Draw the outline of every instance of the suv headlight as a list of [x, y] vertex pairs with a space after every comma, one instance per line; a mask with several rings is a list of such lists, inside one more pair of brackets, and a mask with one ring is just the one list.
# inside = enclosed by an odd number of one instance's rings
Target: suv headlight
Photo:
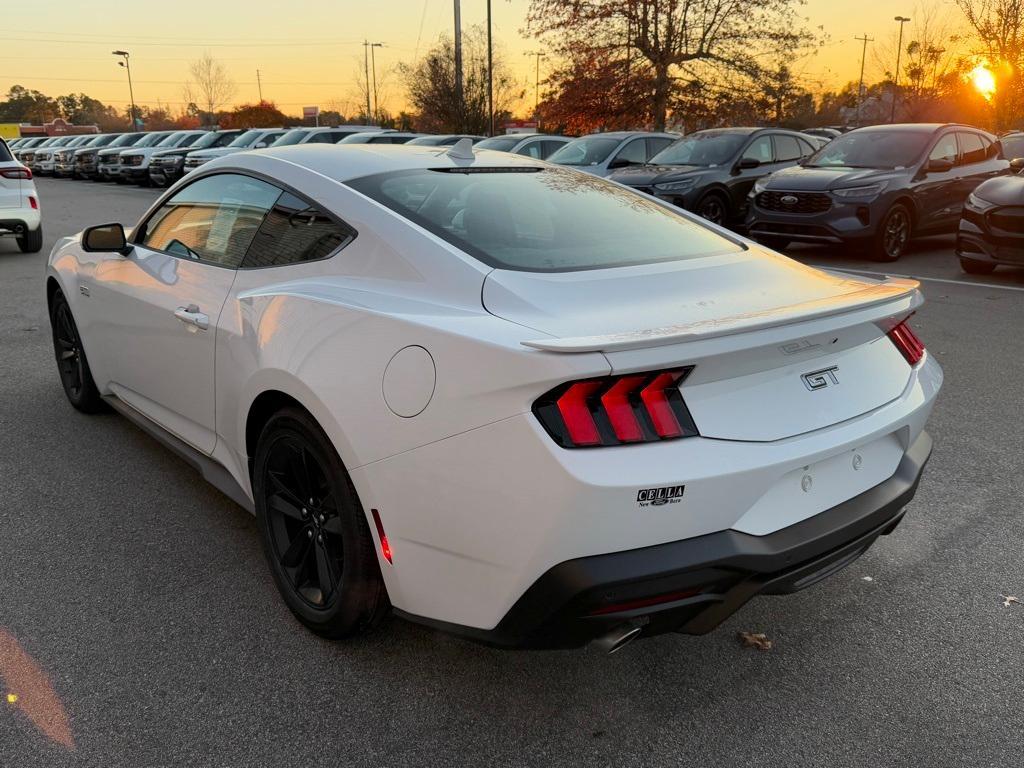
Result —
[[759, 194], [767, 189], [768, 184], [770, 176], [762, 176], [756, 180], [753, 187], [752, 194], [755, 195]]
[[966, 207], [981, 211], [986, 210], [995, 206], [996, 205], [978, 196], [976, 192], [972, 192], [968, 197], [966, 201]]
[[662, 192], [680, 192], [688, 190], [694, 186], [696, 182], [696, 178], [686, 178], [681, 180], [656, 184], [652, 187], [657, 191]]
[[832, 194], [841, 198], [848, 198], [873, 199], [883, 192], [887, 186], [887, 181], [863, 186], [836, 189], [832, 190]]

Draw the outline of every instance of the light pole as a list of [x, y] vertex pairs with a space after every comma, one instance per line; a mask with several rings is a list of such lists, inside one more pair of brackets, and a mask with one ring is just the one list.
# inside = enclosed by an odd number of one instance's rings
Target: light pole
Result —
[[857, 124], [860, 128], [861, 114], [861, 109], [864, 90], [864, 73], [866, 54], [866, 47], [869, 42], [873, 42], [873, 38], [869, 38], [866, 34], [861, 37], [853, 38], [863, 43], [859, 85], [858, 88], [856, 114]]
[[114, 50], [111, 54], [123, 58], [123, 61], [118, 61], [119, 65], [126, 68], [128, 79], [130, 95], [131, 115], [131, 124], [133, 132], [138, 130], [136, 119], [136, 108], [134, 99], [129, 60], [129, 52], [122, 50]]
[[524, 55], [535, 57], [535, 105], [534, 118], [537, 123], [538, 132], [540, 127], [539, 118], [539, 63], [541, 58], [546, 56], [547, 54], [543, 52], [528, 52]]
[[488, 84], [488, 98], [487, 98], [489, 118], [489, 136], [494, 136], [494, 119], [493, 96], [493, 53], [492, 30], [492, 21], [491, 0], [487, 0], [486, 6], [487, 12]]
[[377, 90], [374, 49], [377, 47], [383, 47], [383, 43], [378, 42], [370, 44], [370, 48], [372, 72], [373, 94], [374, 106], [376, 122], [380, 124], [379, 113], [379, 102]]
[[896, 70], [894, 76], [894, 88], [891, 108], [890, 123], [895, 122], [896, 106], [898, 95], [899, 73], [901, 61], [903, 28], [905, 23], [912, 21], [909, 17], [897, 16], [893, 19], [900, 24], [899, 32]]

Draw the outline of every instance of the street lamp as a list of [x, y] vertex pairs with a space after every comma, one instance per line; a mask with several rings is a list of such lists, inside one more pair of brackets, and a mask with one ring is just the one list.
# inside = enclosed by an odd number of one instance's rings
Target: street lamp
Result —
[[138, 126], [135, 122], [135, 93], [132, 89], [131, 84], [131, 67], [128, 62], [128, 51], [124, 50], [112, 50], [111, 53], [116, 56], [122, 56], [125, 61], [118, 61], [119, 65], [128, 71], [128, 94], [131, 98], [131, 127], [132, 131], [138, 131]]
[[896, 69], [894, 77], [894, 85], [892, 102], [891, 107], [890, 124], [895, 121], [896, 106], [898, 95], [899, 74], [901, 61], [903, 30], [904, 24], [911, 21], [910, 17], [896, 16], [894, 20], [900, 24], [899, 32]]

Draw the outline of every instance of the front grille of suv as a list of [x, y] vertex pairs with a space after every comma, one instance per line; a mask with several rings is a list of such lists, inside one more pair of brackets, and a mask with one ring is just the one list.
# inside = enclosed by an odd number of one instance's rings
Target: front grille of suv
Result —
[[811, 214], [822, 213], [829, 210], [832, 203], [831, 199], [827, 194], [815, 192], [793, 192], [763, 191], [756, 197], [756, 205], [763, 210], [788, 213]]

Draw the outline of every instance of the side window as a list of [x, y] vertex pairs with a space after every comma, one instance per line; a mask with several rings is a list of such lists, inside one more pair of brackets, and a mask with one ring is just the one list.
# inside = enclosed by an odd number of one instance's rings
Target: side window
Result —
[[542, 151], [541, 158], [546, 159], [547, 158], [567, 143], [568, 142], [563, 142], [548, 140], [542, 141]]
[[632, 164], [642, 164], [646, 162], [646, 147], [644, 139], [634, 139], [625, 145], [618, 153], [614, 159], [621, 161], [626, 161]]
[[752, 158], [757, 160], [764, 165], [773, 162], [773, 153], [771, 139], [769, 135], [762, 135], [753, 141], [744, 152], [742, 156], [743, 159]]
[[941, 137], [929, 155], [929, 160], [947, 160], [955, 164], [958, 157], [958, 149], [956, 137], [954, 133], [948, 133]]
[[313, 134], [306, 143], [309, 144], [332, 143], [331, 138], [329, 133], [321, 133]]
[[671, 144], [673, 140], [666, 138], [646, 138], [647, 146], [647, 154], [646, 159], [648, 160], [656, 154]]
[[183, 188], [165, 202], [145, 224], [141, 243], [149, 248], [170, 253], [181, 258], [205, 262], [232, 268], [239, 266], [265, 216], [281, 193], [276, 187], [249, 177], [233, 174], [220, 174], [203, 178]]
[[538, 159], [543, 159], [543, 149], [541, 141], [530, 141], [516, 151], [516, 154], [523, 155]]
[[982, 162], [986, 159], [987, 153], [985, 146], [980, 135], [975, 133], [964, 131], [957, 134], [960, 145], [961, 162], [966, 165], [975, 163]]
[[818, 147], [810, 142], [798, 139], [802, 153], [802, 158], [806, 158], [809, 157], [817, 151]]
[[339, 131], [330, 131], [332, 132], [327, 132], [321, 135], [327, 143], [335, 144], [338, 143], [348, 135], [352, 135]]
[[798, 160], [803, 156], [804, 152], [796, 138], [791, 136], [778, 134], [774, 136], [775, 150], [775, 158], [776, 162], [793, 162]]
[[354, 238], [354, 232], [330, 218], [315, 206], [289, 192], [284, 192], [272, 207], [253, 238], [242, 264], [243, 269], [286, 265], [325, 258]]

